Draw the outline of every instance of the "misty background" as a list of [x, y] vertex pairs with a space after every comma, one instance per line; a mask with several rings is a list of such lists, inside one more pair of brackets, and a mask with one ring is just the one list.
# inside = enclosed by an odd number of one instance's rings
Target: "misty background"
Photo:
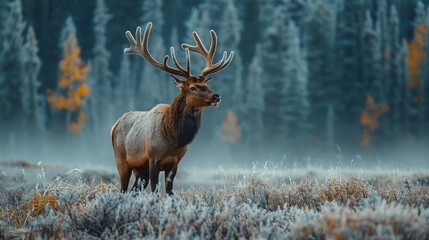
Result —
[[[197, 31], [205, 44], [209, 46], [209, 30], [214, 29], [218, 36], [217, 62], [223, 51], [235, 51], [234, 60], [228, 68], [213, 76], [211, 87], [223, 97], [219, 107], [204, 111], [201, 128], [180, 165], [201, 167], [212, 166], [251, 166], [255, 162], [269, 162], [281, 166], [302, 165], [325, 166], [343, 161], [369, 167], [384, 166], [392, 163], [405, 168], [413, 165], [429, 167], [429, 55], [429, 1], [403, 0], [218, 0], [179, 0], [175, 1], [151, 0], [129, 1], [99, 0], [86, 1], [80, 0], [0, 0], [0, 159], [22, 159], [75, 165], [114, 168], [115, 162], [109, 135], [111, 126], [126, 111], [145, 111], [160, 103], [170, 103], [178, 92], [168, 74], [155, 69], [139, 56], [125, 55], [122, 50], [129, 45], [124, 33], [128, 30], [134, 33], [137, 26], [145, 27], [149, 21], [154, 23], [149, 45], [150, 52], [159, 60], [169, 53], [170, 46], [175, 47], [179, 62], [185, 58], [180, 44], [184, 42], [193, 44], [192, 31]], [[191, 55], [192, 73], [198, 76], [205, 63], [200, 56]]]

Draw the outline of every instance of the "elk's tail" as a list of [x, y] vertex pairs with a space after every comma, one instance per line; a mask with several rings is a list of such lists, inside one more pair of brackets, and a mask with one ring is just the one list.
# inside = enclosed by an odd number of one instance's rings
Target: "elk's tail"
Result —
[[120, 121], [116, 121], [114, 125], [113, 125], [111, 129], [110, 136], [113, 148], [115, 148], [115, 142], [114, 144], [115, 135], [116, 131], [115, 131], [117, 126], [119, 122]]

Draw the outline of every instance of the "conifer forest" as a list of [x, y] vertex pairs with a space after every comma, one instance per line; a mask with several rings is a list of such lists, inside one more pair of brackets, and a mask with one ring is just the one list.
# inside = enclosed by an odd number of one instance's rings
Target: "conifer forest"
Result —
[[[120, 238], [213, 239], [363, 239], [368, 238], [429, 239], [429, 22], [429, 0], [73, 0], [0, 0], [0, 206], [0, 239], [27, 238], [116, 239]], [[159, 103], [170, 104], [180, 91], [170, 75], [155, 68], [140, 56], [123, 54], [130, 45], [124, 32], [135, 33], [137, 27], [144, 29], [150, 21], [153, 25], [148, 48], [155, 58], [161, 61], [173, 46], [180, 65], [186, 66], [185, 56], [190, 52], [191, 74], [198, 75], [204, 68], [204, 59], [193, 51], [182, 49], [182, 43], [194, 44], [193, 31], [197, 32], [205, 46], [210, 46], [210, 30], [215, 30], [218, 38], [214, 64], [220, 60], [223, 52], [235, 51], [230, 66], [211, 76], [210, 88], [221, 95], [221, 103], [204, 111], [199, 129], [180, 165], [173, 197], [160, 190], [158, 194], [143, 192], [119, 193], [119, 179], [110, 135], [113, 124], [127, 111], [147, 111]], [[174, 57], [167, 62], [173, 66]]]

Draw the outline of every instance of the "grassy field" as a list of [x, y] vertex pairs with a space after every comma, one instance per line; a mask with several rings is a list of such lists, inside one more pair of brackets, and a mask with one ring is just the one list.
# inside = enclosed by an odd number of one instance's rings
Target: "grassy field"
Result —
[[65, 166], [21, 161], [1, 161], [0, 167], [0, 239], [41, 239], [54, 238], [87, 239], [149, 238], [182, 239], [319, 239], [429, 239], [429, 171], [383, 171], [343, 169], [316, 169], [308, 168], [285, 170], [261, 166], [246, 170], [227, 170], [223, 169], [179, 171], [174, 197], [167, 197], [164, 193], [153, 194], [146, 192], [119, 194], [116, 174], [113, 170], [69, 169]]

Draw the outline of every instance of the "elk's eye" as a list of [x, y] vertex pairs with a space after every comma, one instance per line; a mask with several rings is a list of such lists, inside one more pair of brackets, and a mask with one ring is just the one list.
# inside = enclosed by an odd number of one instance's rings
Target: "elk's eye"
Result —
[[197, 92], [197, 89], [194, 87], [190, 87], [190, 90], [194, 92]]
[[205, 86], [200, 86], [197, 88], [201, 91], [203, 91], [203, 92], [208, 90], [209, 89]]

